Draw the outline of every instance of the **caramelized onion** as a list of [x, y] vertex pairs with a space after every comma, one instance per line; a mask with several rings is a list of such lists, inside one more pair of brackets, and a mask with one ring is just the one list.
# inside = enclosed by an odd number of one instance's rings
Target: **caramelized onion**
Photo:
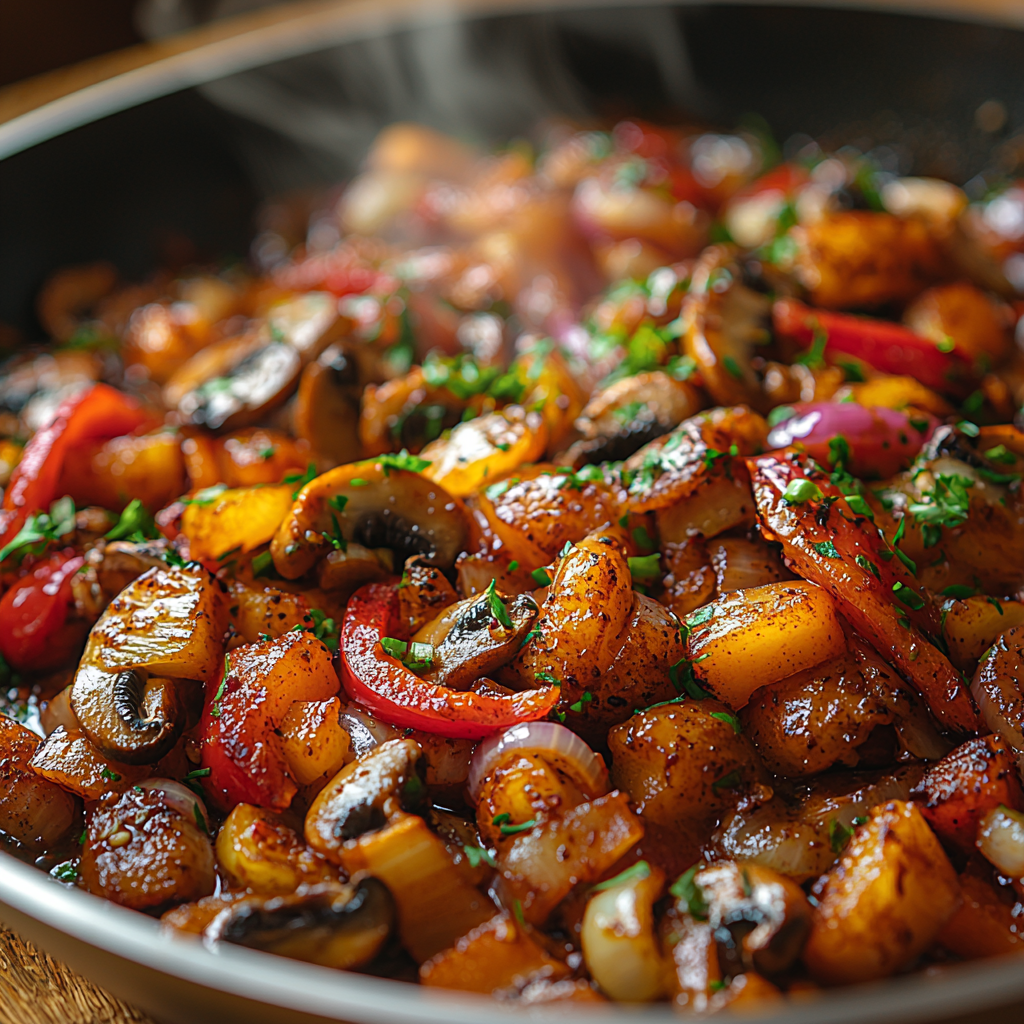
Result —
[[576, 734], [564, 726], [547, 721], [536, 721], [517, 725], [487, 739], [478, 746], [471, 763], [467, 784], [467, 792], [471, 801], [476, 804], [482, 782], [507, 752], [514, 750], [530, 750], [550, 753], [556, 761], [569, 770], [592, 796], [601, 796], [608, 790], [608, 774], [604, 761]]

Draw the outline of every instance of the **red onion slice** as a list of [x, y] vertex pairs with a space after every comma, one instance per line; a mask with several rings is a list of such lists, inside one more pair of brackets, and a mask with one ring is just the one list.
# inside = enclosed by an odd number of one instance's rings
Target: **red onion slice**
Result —
[[477, 802], [482, 784], [491, 771], [505, 754], [513, 750], [530, 751], [542, 753], [549, 752], [556, 763], [570, 772], [593, 798], [608, 792], [608, 772], [603, 760], [577, 735], [565, 726], [545, 721], [534, 721], [514, 726], [481, 742], [474, 753], [467, 780], [467, 792], [472, 804]]
[[172, 780], [160, 778], [151, 778], [140, 783], [140, 787], [146, 790], [160, 793], [166, 805], [175, 810], [185, 818], [191, 821], [197, 821], [197, 814], [201, 814], [208, 833], [210, 832], [210, 818], [204, 802], [200, 796], [179, 782]]

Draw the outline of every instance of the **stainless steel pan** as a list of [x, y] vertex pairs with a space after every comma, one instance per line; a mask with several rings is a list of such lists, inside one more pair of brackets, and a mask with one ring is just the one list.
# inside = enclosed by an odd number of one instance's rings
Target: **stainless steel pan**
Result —
[[[258, 173], [261, 159], [287, 145], [268, 128], [195, 94], [198, 85], [222, 100], [246, 73], [292, 73], [305, 60], [366, 60], [371, 46], [392, 45], [445, 25], [473, 23], [474, 38], [500, 50], [539, 23], [548, 32], [605, 18], [641, 19], [660, 5], [634, 8], [601, 0], [448, 0], [444, 5], [402, 0], [317, 0], [261, 10], [0, 90], [0, 320], [16, 321], [32, 336], [31, 296], [45, 273], [62, 263], [108, 255], [127, 273], [143, 272], [160, 256], [161, 232], [190, 233], [210, 253], [240, 252], [251, 229], [250, 215], [268, 184]], [[585, 85], [572, 95], [596, 106], [649, 105], [662, 88], [675, 107], [691, 105], [724, 117], [759, 109], [787, 130], [872, 132], [870, 105], [897, 107], [918, 147], [909, 157], [917, 171], [929, 160], [950, 159], [962, 177], [979, 170], [1001, 139], [980, 136], [970, 116], [979, 101], [996, 98], [1008, 111], [1004, 139], [1024, 118], [1024, 5], [1018, 0], [853, 0], [775, 10], [708, 3], [672, 15], [701, 43], [682, 73], [669, 58], [658, 81], [646, 76], [645, 57], [624, 57], [618, 80], [607, 50], [575, 55]], [[166, 936], [153, 920], [77, 891], [69, 891], [34, 869], [0, 852], [0, 920], [157, 1020], [181, 1024], [334, 1021], [446, 1024], [523, 1019], [521, 1011], [483, 999], [323, 969], [239, 948], [210, 951], [197, 941]], [[762, 1007], [755, 1020], [813, 1024], [957, 1019], [999, 1024], [1024, 1023], [1024, 963], [1019, 959], [982, 961]], [[530, 1019], [676, 1020], [670, 1008], [552, 1006], [529, 1011]], [[780, 52], [775, 74], [766, 53], [744, 63], [741, 41], [784, 50], [797, 33], [807, 64], [794, 78], [792, 53]], [[946, 103], [914, 93], [915, 81], [948, 85]], [[330, 176], [321, 152], [302, 165], [310, 181]], [[832, 125], [821, 120], [830, 103], [845, 108]], [[717, 67], [732, 52], [733, 67]], [[915, 16], [879, 15], [881, 9]]]

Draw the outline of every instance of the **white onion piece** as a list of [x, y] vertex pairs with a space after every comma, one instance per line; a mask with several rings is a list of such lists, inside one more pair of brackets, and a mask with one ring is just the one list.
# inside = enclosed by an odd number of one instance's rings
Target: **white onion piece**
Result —
[[[1019, 772], [1024, 778], [1024, 699], [1013, 678], [1002, 672], [998, 663], [991, 656], [980, 664], [970, 688], [984, 722], [989, 729], [998, 734], [1014, 749], [1017, 755]], [[1001, 641], [997, 641], [997, 648]]]
[[190, 821], [196, 822], [197, 807], [203, 819], [208, 834], [211, 830], [209, 814], [201, 797], [184, 785], [174, 780], [158, 778], [151, 778], [140, 783], [140, 787], [148, 791], [160, 793], [165, 804], [178, 812], [181, 816]]
[[349, 734], [354, 755], [357, 761], [381, 744], [391, 739], [400, 737], [401, 733], [392, 726], [376, 719], [367, 711], [356, 703], [350, 703], [343, 708], [340, 717], [340, 723]]
[[1024, 879], [1024, 814], [1001, 806], [988, 812], [979, 824], [977, 845], [983, 856], [1003, 874], [1014, 879]]
[[568, 769], [591, 797], [603, 796], [608, 790], [608, 772], [603, 760], [580, 737], [564, 726], [552, 722], [538, 721], [519, 724], [480, 743], [471, 762], [467, 784], [467, 793], [472, 803], [477, 803], [482, 783], [506, 753], [514, 750], [552, 754], [559, 766]]

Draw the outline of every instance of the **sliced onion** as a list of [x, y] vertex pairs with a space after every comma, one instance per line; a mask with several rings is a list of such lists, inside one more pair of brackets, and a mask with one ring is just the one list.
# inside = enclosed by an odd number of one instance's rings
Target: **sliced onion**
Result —
[[165, 804], [176, 811], [183, 817], [189, 821], [196, 822], [197, 813], [201, 814], [208, 834], [210, 830], [210, 818], [202, 798], [183, 784], [173, 780], [158, 778], [151, 778], [140, 783], [140, 787], [148, 791], [160, 793]]
[[999, 648], [1006, 646], [997, 640], [992, 653], [979, 664], [970, 689], [985, 725], [993, 732], [999, 734], [1016, 751], [1019, 773], [1024, 777], [1024, 700], [1013, 678], [1002, 670], [999, 661]]
[[988, 812], [979, 824], [977, 845], [983, 856], [1003, 874], [1014, 879], [1024, 879], [1024, 814], [1001, 806]]
[[482, 784], [491, 771], [508, 752], [515, 750], [543, 753], [549, 752], [560, 767], [566, 767], [591, 797], [601, 796], [608, 791], [608, 774], [603, 759], [570, 729], [556, 723], [540, 721], [516, 725], [480, 743], [471, 762], [467, 783], [467, 793], [473, 804], [477, 802]]
[[400, 730], [373, 717], [366, 709], [355, 703], [349, 703], [341, 710], [340, 723], [349, 734], [354, 755], [357, 760], [388, 740], [401, 736]]

